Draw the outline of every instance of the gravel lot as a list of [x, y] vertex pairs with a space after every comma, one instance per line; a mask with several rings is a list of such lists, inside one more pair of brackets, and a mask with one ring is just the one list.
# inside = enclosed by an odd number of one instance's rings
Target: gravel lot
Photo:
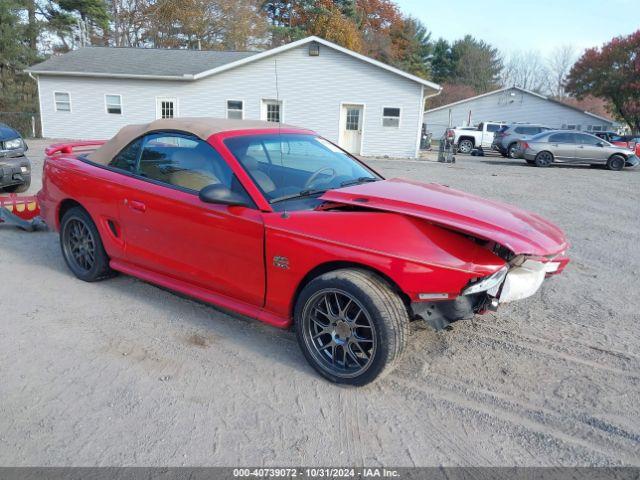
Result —
[[[564, 274], [546, 283], [536, 296], [442, 332], [415, 327], [408, 352], [395, 372], [375, 385], [361, 389], [339, 388], [319, 378], [303, 359], [292, 334], [246, 319], [238, 318], [124, 275], [95, 285], [76, 280], [65, 267], [54, 233], [26, 233], [0, 225], [0, 465], [9, 466], [120, 466], [347, 465], [423, 466], [436, 465], [640, 465], [640, 301], [638, 297], [640, 218], [640, 170], [617, 172], [581, 167], [539, 169], [498, 157], [460, 157], [452, 166], [429, 161], [371, 160], [372, 166], [388, 177], [401, 177], [441, 183], [538, 212], [561, 226], [570, 237], [572, 262]], [[30, 154], [39, 176], [44, 142], [32, 140]], [[38, 191], [40, 178], [35, 176], [32, 191]]]

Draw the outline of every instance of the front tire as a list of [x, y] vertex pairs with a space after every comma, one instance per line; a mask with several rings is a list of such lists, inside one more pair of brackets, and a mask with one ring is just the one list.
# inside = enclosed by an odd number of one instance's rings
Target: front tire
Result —
[[507, 154], [508, 158], [512, 159], [516, 159], [517, 158], [516, 154], [518, 150], [517, 149], [517, 143], [513, 143], [508, 146]]
[[353, 269], [341, 269], [323, 274], [312, 281], [303, 289], [297, 301], [295, 311], [295, 321], [297, 340], [306, 359], [320, 374], [332, 382], [360, 386], [367, 384], [388, 374], [395, 366], [405, 347], [408, 335], [409, 321], [407, 310], [401, 298], [384, 279], [369, 271]]
[[105, 251], [98, 231], [93, 221], [87, 212], [82, 207], [74, 207], [66, 211], [61, 221], [60, 240], [63, 256], [68, 267], [77, 278], [87, 282], [94, 282], [111, 276], [115, 273], [109, 268], [109, 259]]
[[619, 171], [623, 169], [625, 165], [626, 161], [626, 159], [620, 155], [613, 155], [608, 159], [607, 164], [607, 168], [610, 170], [615, 171]]

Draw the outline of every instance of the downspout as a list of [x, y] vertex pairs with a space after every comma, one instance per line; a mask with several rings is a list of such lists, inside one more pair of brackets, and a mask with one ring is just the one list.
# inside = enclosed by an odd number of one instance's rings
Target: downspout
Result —
[[424, 93], [425, 88], [424, 85], [421, 89], [421, 95], [419, 109], [418, 129], [416, 149], [415, 154], [415, 158], [418, 159], [419, 157], [420, 148], [422, 132], [422, 125], [424, 120], [425, 106], [425, 101], [430, 98], [437, 96], [441, 93], [443, 88], [441, 87], [434, 93], [425, 96]]
[[[41, 136], [43, 139], [44, 137], [44, 127], [42, 115], [42, 104], [41, 93], [40, 89], [39, 76], [37, 77], [34, 76], [31, 71], [28, 71], [28, 76], [32, 79], [37, 83], [38, 105], [40, 122]], [[34, 133], [34, 138], [35, 136], [35, 131]]]

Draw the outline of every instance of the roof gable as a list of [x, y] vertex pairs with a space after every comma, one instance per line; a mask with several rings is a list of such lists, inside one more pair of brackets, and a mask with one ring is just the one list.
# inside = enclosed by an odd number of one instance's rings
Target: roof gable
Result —
[[607, 122], [613, 124], [617, 123], [614, 120], [594, 114], [563, 102], [543, 95], [538, 93], [515, 86], [503, 88], [450, 103], [442, 106], [427, 110], [423, 113], [430, 113], [449, 108], [485, 97], [503, 93], [510, 90], [516, 90], [526, 94], [534, 96], [546, 101], [554, 103], [570, 109]]
[[134, 78], [181, 80], [197, 80], [293, 49], [312, 42], [316, 42], [362, 61], [383, 69], [432, 89], [438, 93], [443, 89], [439, 85], [345, 48], [316, 36], [311, 36], [263, 52], [234, 52], [210, 51], [154, 49], [134, 48], [87, 47], [54, 57], [25, 70], [30, 73], [55, 75]]

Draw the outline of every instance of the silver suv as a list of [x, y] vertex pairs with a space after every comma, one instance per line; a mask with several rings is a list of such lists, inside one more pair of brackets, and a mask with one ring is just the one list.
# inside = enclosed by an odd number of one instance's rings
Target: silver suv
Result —
[[503, 156], [510, 158], [518, 158], [523, 153], [519, 151], [518, 140], [527, 140], [533, 136], [543, 132], [553, 130], [545, 125], [533, 124], [513, 123], [515, 124], [504, 125], [499, 131], [495, 133], [492, 145], [492, 148], [499, 151]]

